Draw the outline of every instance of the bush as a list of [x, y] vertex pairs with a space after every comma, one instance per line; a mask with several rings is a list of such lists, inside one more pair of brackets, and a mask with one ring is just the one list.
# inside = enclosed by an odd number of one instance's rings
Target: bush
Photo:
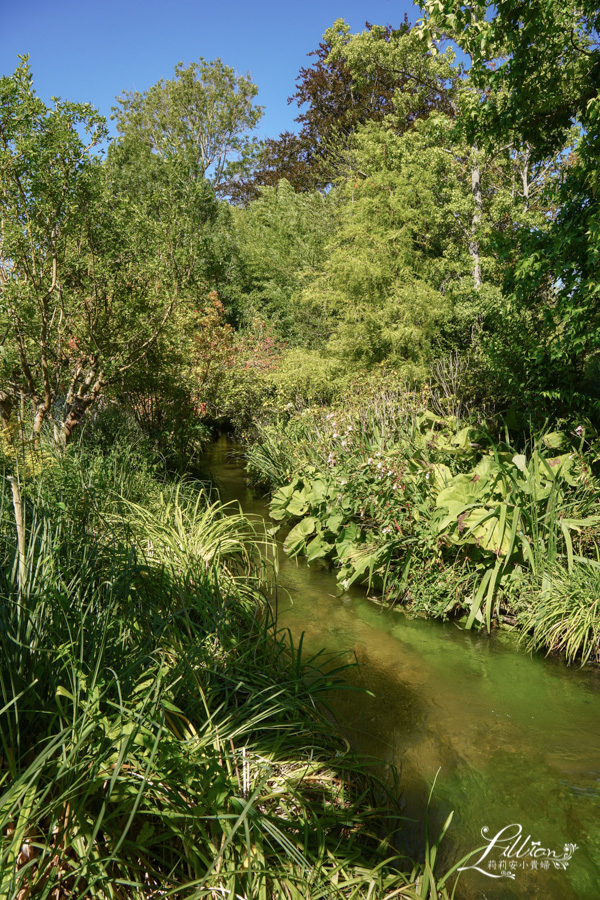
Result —
[[488, 630], [508, 612], [512, 617], [524, 607], [518, 596], [531, 585], [539, 584], [549, 569], [561, 563], [571, 572], [576, 561], [594, 553], [600, 519], [596, 514], [600, 486], [591, 469], [591, 456], [582, 454], [583, 429], [571, 434], [552, 432], [533, 437], [520, 451], [482, 425], [458, 423], [455, 417], [441, 417], [428, 409], [428, 391], [398, 395], [390, 390], [369, 399], [365, 408], [355, 408], [352, 396], [337, 410], [312, 409], [260, 429], [260, 440], [248, 450], [248, 468], [255, 481], [276, 488], [269, 509], [273, 520], [293, 524], [283, 547], [291, 554], [305, 553], [309, 562], [319, 559], [332, 561], [338, 568], [338, 581], [344, 590], [358, 580], [377, 590], [387, 602], [406, 601], [416, 610], [438, 615], [467, 611], [466, 627], [484, 623]]

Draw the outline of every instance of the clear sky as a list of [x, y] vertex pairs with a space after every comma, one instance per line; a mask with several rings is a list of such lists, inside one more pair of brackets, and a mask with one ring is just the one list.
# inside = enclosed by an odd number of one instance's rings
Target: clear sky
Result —
[[299, 3], [270, 0], [229, 0], [209, 2], [202, 0], [174, 0], [170, 3], [153, 0], [0, 0], [0, 74], [10, 74], [18, 66], [18, 54], [29, 54], [37, 93], [47, 103], [52, 95], [71, 101], [90, 102], [108, 117], [116, 95], [127, 89], [143, 91], [162, 78], [171, 78], [176, 62], [188, 64], [201, 56], [208, 60], [219, 57], [240, 74], [250, 73], [259, 90], [258, 102], [266, 108], [259, 135], [276, 137], [280, 131], [295, 128], [296, 105], [286, 105], [300, 67], [311, 63], [306, 54], [316, 48], [325, 29], [338, 18], [344, 18], [355, 32], [363, 29], [365, 23], [398, 25], [407, 13], [412, 24], [421, 16], [420, 10], [408, 0], [303, 0]]

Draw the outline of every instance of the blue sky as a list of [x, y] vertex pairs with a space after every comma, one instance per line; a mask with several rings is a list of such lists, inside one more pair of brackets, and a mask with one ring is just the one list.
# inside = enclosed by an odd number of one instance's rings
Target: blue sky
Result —
[[0, 74], [10, 74], [18, 64], [18, 54], [29, 54], [37, 93], [47, 103], [52, 95], [71, 101], [90, 102], [108, 117], [116, 95], [123, 90], [145, 90], [160, 79], [172, 77], [175, 64], [182, 60], [186, 65], [202, 56], [208, 60], [218, 57], [241, 74], [250, 72], [259, 89], [258, 102], [267, 108], [259, 130], [260, 136], [276, 136], [280, 131], [293, 128], [297, 107], [286, 105], [300, 67], [311, 63], [306, 55], [317, 46], [325, 29], [338, 18], [344, 18], [355, 32], [363, 29], [365, 22], [399, 25], [406, 13], [413, 24], [420, 16], [420, 10], [408, 0], [305, 0], [295, 5], [284, 0], [253, 3], [236, 0], [209, 3], [204, 0], [173, 0], [169, 3], [149, 0], [0, 0]]

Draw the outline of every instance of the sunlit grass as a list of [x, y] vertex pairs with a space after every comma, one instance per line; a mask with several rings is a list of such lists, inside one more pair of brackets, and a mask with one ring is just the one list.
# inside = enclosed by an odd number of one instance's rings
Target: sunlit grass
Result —
[[101, 493], [90, 480], [82, 487], [90, 508], [82, 525], [71, 512], [81, 503], [77, 488], [55, 497], [60, 473], [28, 495], [25, 572], [19, 572], [8, 493], [0, 513], [0, 898], [8, 900], [81, 898], [230, 897], [255, 898], [380, 898], [415, 895], [417, 874], [401, 873], [393, 836], [404, 825], [389, 790], [369, 776], [321, 711], [321, 702], [339, 681], [340, 673], [322, 674], [316, 663], [305, 678], [307, 659], [276, 631], [262, 592], [269, 571], [264, 561], [264, 536], [239, 514], [229, 514], [192, 486], [148, 487], [149, 507], [139, 503], [140, 486], [124, 464], [104, 479]]
[[519, 617], [519, 623], [524, 630], [522, 641], [530, 649], [545, 649], [549, 652], [561, 651], [569, 663], [579, 659], [582, 665], [589, 661], [600, 662], [600, 567], [577, 561], [570, 571], [566, 568], [556, 566], [545, 575], [539, 598]]

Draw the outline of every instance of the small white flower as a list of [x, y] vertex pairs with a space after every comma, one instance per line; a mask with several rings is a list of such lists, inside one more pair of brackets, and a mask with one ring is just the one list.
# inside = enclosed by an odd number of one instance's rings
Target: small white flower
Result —
[[369, 457], [367, 461], [369, 463], [367, 464], [372, 464], [373, 460], [372, 457]]

